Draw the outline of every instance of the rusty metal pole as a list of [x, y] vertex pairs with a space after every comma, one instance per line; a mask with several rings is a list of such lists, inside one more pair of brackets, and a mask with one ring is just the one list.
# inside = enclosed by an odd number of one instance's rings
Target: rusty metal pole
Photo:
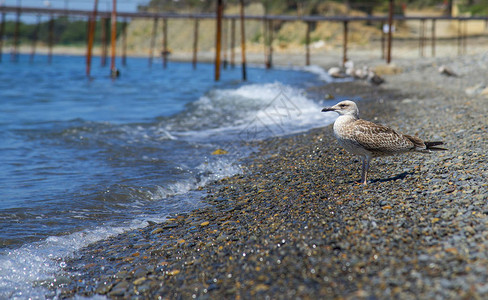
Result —
[[94, 0], [94, 7], [93, 12], [89, 19], [88, 38], [87, 44], [86, 65], [86, 76], [90, 76], [91, 64], [92, 54], [94, 39], [97, 12], [98, 4], [98, 0]]
[[162, 58], [163, 68], [166, 69], [167, 67], [168, 46], [168, 38], [167, 33], [168, 25], [167, 18], [163, 18], [163, 45]]
[[120, 74], [115, 65], [116, 53], [116, 48], [117, 26], [117, 5], [116, 1], [118, 0], [113, 0], [112, 5], [113, 5], [112, 9], [111, 18], [111, 58], [110, 75], [112, 78], [116, 78]]
[[268, 58], [268, 64], [269, 64], [268, 68], [271, 68], [273, 64], [273, 45], [272, 47], [273, 41], [273, 20], [269, 20], [268, 23], [268, 30], [269, 38], [268, 53], [269, 57]]
[[423, 19], [422, 22], [422, 57], [424, 56], [426, 40], [426, 34], [425, 19]]
[[197, 63], [198, 44], [199, 19], [197, 18], [195, 18], [194, 23], [194, 30], [193, 49], [193, 56], [192, 61], [193, 69], [196, 69]]
[[107, 19], [104, 17], [102, 17], [101, 20], [101, 38], [102, 46], [101, 61], [101, 65], [102, 67], [106, 66], [107, 50], [107, 28], [106, 30], [107, 24]]
[[52, 52], [54, 41], [54, 17], [52, 14], [49, 23], [49, 27], [48, 46], [48, 63], [51, 64], [52, 62]]
[[148, 64], [150, 68], [152, 65], [153, 55], [155, 44], [155, 40], [157, 29], [158, 18], [154, 18], [152, 32], [151, 40], [150, 41], [149, 57]]
[[422, 57], [424, 56], [424, 36], [425, 24], [425, 20], [421, 19], [423, 20], [420, 20], [419, 37], [419, 56]]
[[231, 35], [230, 54], [230, 60], [231, 68], [234, 68], [235, 66], [235, 19], [231, 19]]
[[16, 62], [18, 61], [18, 53], [19, 41], [20, 21], [20, 7], [17, 9], [16, 18], [14, 29], [14, 34], [13, 49], [11, 53], [11, 61]]
[[42, 15], [38, 14], [37, 19], [37, 24], [34, 30], [33, 34], [31, 51], [30, 60], [29, 58], [30, 63], [33, 63], [36, 50], [36, 44], [37, 44], [39, 28], [40, 28], [41, 16]]
[[458, 18], [458, 33], [457, 37], [458, 51], [458, 55], [461, 55], [461, 49], [462, 37], [461, 26], [461, 22]]
[[422, 56], [422, 49], [421, 51], [422, 43], [422, 20], [419, 20], [419, 29], [418, 44], [419, 56]]
[[269, 68], [269, 64], [268, 59], [269, 58], [268, 53], [268, 29], [266, 15], [263, 18], [263, 24], [262, 22], [263, 28], [263, 41], [264, 59], [264, 64], [267, 69]]
[[343, 36], [343, 59], [342, 61], [344, 66], [348, 59], [347, 57], [348, 37], [348, 21], [344, 21], [343, 25], [344, 29]]
[[223, 68], [227, 70], [228, 60], [227, 54], [228, 50], [228, 40], [227, 33], [228, 31], [227, 20], [224, 19], [222, 25], [222, 43], [223, 61]]
[[3, 51], [3, 39], [5, 28], [5, 12], [2, 12], [2, 17], [0, 25], [0, 62], [2, 61]]
[[388, 26], [388, 36], [387, 55], [386, 62], [389, 64], [391, 61], [392, 36], [392, 32], [393, 14], [394, 2], [393, 0], [389, 0], [389, 7]]
[[128, 20], [124, 19], [122, 29], [122, 65], [125, 66], [126, 66], [127, 62], [127, 21]]
[[306, 25], [306, 38], [305, 42], [306, 52], [306, 63], [305, 61], [306, 66], [309, 66], [310, 64], [310, 34], [311, 28], [310, 22], [307, 22]]
[[245, 34], [244, 5], [244, 0], [240, 0], [240, 7], [241, 37], [241, 46], [242, 66], [242, 76], [243, 82], [247, 80], [246, 59], [246, 51]]
[[215, 81], [219, 81], [220, 79], [220, 65], [221, 61], [220, 60], [221, 53], [222, 25], [222, 21], [223, 5], [222, 0], [217, 0], [216, 15], [216, 38], [215, 43], [216, 41], [215, 50]]
[[463, 44], [463, 54], [467, 54], [467, 44], [468, 32], [468, 28], [467, 24], [468, 20], [464, 20], [464, 33], [463, 37], [464, 35]]
[[383, 21], [381, 24], [381, 59], [385, 59], [385, 36], [384, 27], [385, 23]]
[[435, 57], [435, 48], [436, 38], [435, 34], [436, 28], [436, 20], [434, 19], [432, 19], [431, 37], [432, 41], [431, 48], [431, 53], [432, 57]]

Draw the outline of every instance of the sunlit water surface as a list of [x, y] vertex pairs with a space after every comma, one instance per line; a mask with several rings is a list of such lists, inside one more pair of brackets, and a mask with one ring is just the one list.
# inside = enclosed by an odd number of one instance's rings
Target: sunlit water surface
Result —
[[[241, 82], [241, 68], [222, 70], [222, 81], [213, 81], [214, 66], [200, 63], [195, 71], [190, 64], [170, 62], [166, 70], [159, 63], [149, 67], [146, 59], [131, 58], [121, 70], [121, 76], [115, 80], [109, 78], [107, 68], [102, 68], [98, 59], [93, 62], [92, 76], [89, 80], [84, 73], [84, 57], [55, 56], [49, 65], [45, 56], [37, 56], [33, 64], [27, 56], [20, 56], [17, 63], [10, 62], [4, 53], [0, 71], [0, 298], [43, 298], [47, 292], [42, 288], [33, 287], [33, 283], [52, 277], [63, 268], [63, 259], [87, 244], [131, 229], [146, 226], [148, 221], [162, 222], [169, 214], [189, 211], [201, 205], [202, 194], [197, 188], [218, 179], [241, 172], [239, 161], [253, 150], [243, 146], [242, 142], [302, 131], [330, 123], [333, 116], [319, 113], [323, 102], [306, 93], [306, 88], [330, 79], [320, 68], [314, 67], [304, 70], [248, 68], [248, 82]], [[223, 155], [211, 155], [217, 149], [228, 151]]]

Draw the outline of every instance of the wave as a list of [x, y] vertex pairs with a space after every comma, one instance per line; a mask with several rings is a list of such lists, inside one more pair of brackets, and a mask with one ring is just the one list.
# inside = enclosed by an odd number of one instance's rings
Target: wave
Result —
[[[124, 212], [122, 225], [110, 222], [65, 235], [50, 236], [43, 241], [27, 244], [19, 248], [0, 253], [0, 298], [55, 298], [55, 292], [45, 289], [46, 285], [54, 285], [66, 279], [62, 275], [66, 259], [72, 256], [76, 251], [89, 244], [130, 230], [147, 226], [148, 221], [163, 222], [169, 213], [187, 211], [200, 205], [201, 193], [192, 192], [210, 182], [241, 173], [239, 159], [247, 156], [253, 150], [243, 144], [271, 137], [295, 133], [331, 123], [333, 118], [320, 112], [324, 101], [309, 98], [304, 90], [277, 82], [262, 84], [248, 84], [235, 88], [216, 88], [186, 106], [184, 110], [171, 116], [160, 117], [146, 123], [117, 124], [106, 122], [85, 121], [80, 119], [63, 122], [62, 126], [55, 125], [42, 143], [59, 143], [65, 157], [61, 157], [56, 153], [56, 158], [64, 163], [62, 169], [71, 164], [75, 170], [81, 161], [73, 153], [84, 155], [91, 152], [91, 157], [83, 157], [85, 167], [94, 163], [103, 165], [103, 169], [93, 169], [94, 174], [84, 174], [86, 182], [80, 186], [83, 190], [80, 200], [93, 201], [94, 205], [103, 204], [99, 209], [103, 211], [119, 209]], [[74, 214], [64, 217], [86, 219], [93, 212], [89, 206], [75, 208]], [[216, 149], [226, 149], [227, 155], [211, 155]], [[39, 139], [39, 130], [27, 135], [34, 140]], [[53, 162], [57, 159], [47, 157]]]
[[305, 130], [326, 125], [333, 120], [320, 112], [324, 102], [308, 98], [306, 92], [302, 89], [296, 88], [277, 82], [266, 84], [253, 84], [245, 85], [236, 89], [224, 89], [214, 90], [189, 105], [186, 111], [170, 119], [165, 120], [160, 124], [166, 124], [166, 128], [174, 137], [192, 137], [199, 141], [211, 137], [220, 138], [224, 137], [235, 140], [244, 141], [254, 140], [294, 133]]
[[[148, 190], [144, 193], [138, 192], [139, 201], [133, 197], [129, 203], [121, 204], [119, 196], [117, 205], [122, 205], [133, 212], [137, 208], [148, 208], [148, 201], [160, 206], [156, 213], [150, 214], [139, 211], [138, 218], [123, 222], [123, 225], [115, 226], [111, 223], [62, 236], [50, 236], [45, 241], [27, 244], [21, 247], [0, 254], [0, 299], [36, 299], [55, 298], [57, 285], [68, 282], [70, 274], [65, 274], [66, 261], [82, 248], [92, 243], [132, 230], [145, 227], [151, 222], [162, 223], [168, 214], [161, 214], [161, 211], [176, 212], [186, 211], [202, 206], [199, 202], [205, 192], [194, 192], [197, 188], [202, 187], [210, 182], [234, 175], [241, 172], [240, 166], [230, 159], [225, 157], [216, 157], [198, 165], [187, 179], [163, 186], [156, 186], [153, 191]], [[125, 194], [119, 190], [111, 193]]]
[[[66, 267], [66, 259], [72, 256], [74, 252], [89, 244], [124, 232], [128, 230], [144, 227], [148, 225], [147, 221], [135, 220], [125, 226], [121, 227], [101, 227], [88, 231], [83, 231], [64, 236], [52, 236], [41, 242], [25, 245], [18, 249], [12, 250], [4, 255], [0, 255], [0, 299], [38, 299], [55, 298], [57, 291], [46, 289], [49, 287], [54, 287], [67, 281], [67, 277], [63, 276], [63, 268]], [[162, 223], [163, 219], [158, 221]]]

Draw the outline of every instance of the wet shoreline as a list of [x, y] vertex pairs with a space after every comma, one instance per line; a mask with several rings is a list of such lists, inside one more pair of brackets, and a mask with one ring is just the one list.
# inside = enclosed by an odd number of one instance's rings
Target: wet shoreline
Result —
[[[426, 139], [444, 140], [450, 151], [428, 155], [407, 155], [373, 160], [370, 171], [370, 183], [365, 187], [354, 182], [359, 179], [360, 162], [339, 147], [332, 134], [331, 126], [287, 137], [274, 138], [260, 143], [260, 151], [253, 154], [244, 167], [243, 174], [222, 180], [205, 188], [208, 193], [205, 207], [186, 214], [176, 215], [163, 224], [156, 224], [89, 245], [68, 262], [67, 271], [80, 274], [61, 286], [63, 297], [100, 294], [114, 299], [137, 298], [243, 298], [359, 298], [386, 299], [483, 297], [488, 295], [488, 254], [488, 173], [486, 143], [488, 101], [480, 92], [469, 93], [478, 83], [470, 79], [477, 78], [483, 83], [488, 58], [482, 55], [454, 59], [443, 59], [400, 63], [402, 74], [388, 76], [386, 85], [378, 88], [362, 82], [332, 84], [315, 88], [310, 92], [337, 95], [353, 94], [362, 100], [359, 104], [360, 114], [365, 119], [387, 124], [401, 132], [416, 134]], [[444, 77], [436, 72], [440, 63], [450, 63], [460, 73], [461, 77]]]

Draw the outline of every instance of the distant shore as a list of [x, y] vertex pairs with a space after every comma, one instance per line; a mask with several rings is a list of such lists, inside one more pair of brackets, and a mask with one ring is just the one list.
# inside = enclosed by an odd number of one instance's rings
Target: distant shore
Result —
[[[358, 185], [360, 162], [340, 148], [333, 137], [331, 126], [288, 137], [274, 138], [260, 143], [260, 149], [244, 166], [244, 173], [208, 186], [207, 207], [186, 214], [176, 215], [163, 224], [153, 224], [144, 229], [130, 232], [88, 246], [69, 261], [67, 270], [79, 273], [63, 290], [64, 296], [102, 294], [114, 299], [135, 297], [190, 298], [301, 298], [384, 299], [483, 298], [488, 296], [488, 167], [486, 135], [488, 131], [488, 101], [485, 95], [488, 54], [482, 53], [475, 55], [432, 59], [398, 60], [397, 66], [402, 69], [401, 73], [385, 76], [387, 82], [379, 88], [360, 82], [331, 84], [313, 88], [313, 92], [335, 95], [355, 95], [363, 118], [390, 125], [401, 132], [416, 134], [426, 139], [443, 140], [450, 151], [429, 155], [407, 155], [373, 160], [371, 167], [370, 183], [366, 186]], [[446, 77], [438, 73], [437, 67], [444, 64], [456, 71], [459, 77]]]
[[[488, 45], [488, 37], [478, 36], [468, 38], [465, 48], [459, 48], [457, 39], [439, 40], [435, 46], [435, 56], [440, 59], [455, 58], [461, 52], [466, 51], [465, 55], [472, 55], [484, 53]], [[420, 55], [419, 44], [414, 38], [407, 40], [394, 40], [392, 52], [392, 63], [402, 63], [402, 60], [432, 58], [432, 45], [429, 41], [425, 42], [423, 56]], [[376, 65], [385, 64], [385, 58], [381, 57], [380, 42], [376, 41], [366, 45], [350, 45], [347, 52], [347, 58], [359, 64]], [[310, 47], [310, 64], [328, 68], [334, 66], [342, 66], [343, 48], [338, 46], [326, 49]], [[272, 59], [273, 65], [284, 66], [306, 66], [306, 50], [304, 46], [291, 48], [284, 50], [274, 49]], [[246, 53], [246, 59], [249, 64], [265, 65], [264, 46], [254, 45], [251, 50]], [[82, 46], [65, 46], [57, 45], [52, 50], [52, 54], [86, 56], [86, 48]], [[182, 61], [187, 62], [192, 61], [193, 53], [175, 50], [168, 57], [169, 61]], [[216, 54], [212, 51], [198, 51], [197, 56], [197, 62], [213, 62]], [[126, 54], [130, 57], [149, 57], [149, 50], [139, 51], [132, 51]], [[18, 51], [24, 54], [31, 54], [32, 50], [30, 45], [21, 45]], [[46, 46], [38, 45], [35, 54], [48, 54], [49, 50]], [[241, 64], [240, 49], [236, 48], [235, 57], [235, 63], [239, 68]], [[13, 50], [11, 46], [4, 46], [2, 50], [4, 57], [10, 54]], [[96, 46], [93, 51], [93, 56], [101, 56], [101, 49]], [[159, 50], [154, 49], [154, 62], [158, 64]], [[121, 50], [117, 49], [117, 58], [120, 59]], [[227, 61], [231, 60], [228, 52]], [[222, 53], [222, 62], [224, 57]]]

